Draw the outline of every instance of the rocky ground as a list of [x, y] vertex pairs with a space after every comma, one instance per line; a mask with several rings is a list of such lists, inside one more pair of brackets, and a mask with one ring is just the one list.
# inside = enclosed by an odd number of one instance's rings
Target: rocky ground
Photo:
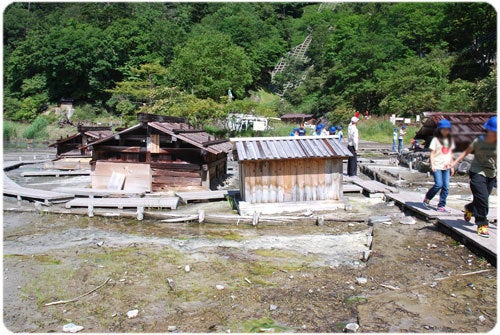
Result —
[[[399, 208], [378, 198], [370, 198], [349, 194], [352, 211], [337, 210], [338, 221], [321, 226], [301, 225], [262, 226], [179, 224], [163, 223], [157, 220], [136, 221], [127, 219], [48, 214], [4, 212], [3, 241], [4, 325], [13, 332], [61, 332], [64, 325], [71, 323], [84, 327], [82, 332], [340, 332], [349, 323], [357, 323], [361, 332], [486, 332], [496, 325], [497, 271], [488, 262], [438, 230], [433, 224], [419, 220], [413, 225], [399, 224], [399, 217], [412, 213], [402, 213]], [[231, 211], [227, 201], [190, 205], [193, 212], [199, 209], [224, 213]], [[4, 198], [4, 207], [34, 207], [30, 203]], [[392, 218], [391, 224], [370, 223], [369, 217], [386, 215]], [[462, 196], [450, 197], [450, 205], [460, 208], [467, 199]], [[74, 301], [50, 306], [44, 304], [81, 297]], [[372, 252], [367, 262], [362, 259], [371, 244]], [[82, 181], [68, 178], [64, 181], [68, 186]], [[129, 318], [126, 313], [137, 309], [137, 316]], [[97, 291], [82, 296], [98, 286]], [[51, 183], [38, 180], [37, 184]]]

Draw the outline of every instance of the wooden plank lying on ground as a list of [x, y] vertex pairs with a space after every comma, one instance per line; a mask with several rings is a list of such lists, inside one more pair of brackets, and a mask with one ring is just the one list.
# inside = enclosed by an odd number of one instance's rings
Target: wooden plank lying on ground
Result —
[[331, 200], [322, 200], [324, 201], [298, 202], [266, 203], [254, 203], [254, 204], [242, 201], [238, 203], [239, 212], [241, 216], [252, 215], [255, 213], [270, 215], [275, 215], [285, 213], [301, 212], [305, 213], [313, 211], [333, 211], [341, 208], [345, 208], [345, 203], [341, 201]]
[[497, 251], [497, 229], [496, 225], [489, 225], [490, 238], [481, 237], [477, 235], [477, 226], [473, 224], [467, 222], [459, 217], [447, 217], [445, 218], [439, 218], [438, 223], [448, 228], [455, 233], [456, 233], [464, 239], [464, 244], [471, 243], [478, 248], [492, 256], [496, 259]]
[[392, 193], [397, 191], [397, 189], [393, 187], [384, 184], [377, 181], [371, 180], [364, 180], [357, 176], [343, 176], [345, 182], [350, 182], [355, 184], [363, 188], [366, 192], [371, 193]]
[[188, 203], [190, 201], [203, 201], [210, 200], [225, 199], [226, 195], [228, 194], [228, 190], [220, 190], [218, 191], [204, 191], [182, 192], [176, 192], [175, 195], [179, 197], [184, 203]]
[[343, 184], [343, 193], [362, 193], [363, 189], [363, 188], [357, 185], [353, 184]]
[[72, 176], [81, 176], [90, 175], [92, 171], [88, 170], [44, 170], [42, 171], [28, 171], [21, 173], [21, 176], [26, 177], [51, 177]]
[[74, 196], [87, 197], [93, 196], [98, 197], [140, 197], [144, 196], [145, 192], [139, 192], [120, 190], [114, 190], [96, 189], [88, 188], [66, 187], [58, 187], [53, 189], [53, 191], [69, 194]]
[[437, 200], [432, 200], [430, 206], [431, 206], [430, 210], [425, 208], [422, 203], [424, 195], [420, 193], [416, 192], [409, 192], [404, 191], [397, 193], [392, 193], [386, 194], [386, 199], [392, 200], [406, 208], [411, 210], [419, 214], [427, 219], [436, 219], [439, 217], [462, 216], [462, 211], [452, 208], [446, 208], [451, 212], [447, 213], [438, 212], [436, 209], [437, 207]]
[[66, 208], [79, 207], [95, 207], [118, 208], [120, 209], [125, 208], [137, 208], [141, 207], [146, 208], [165, 208], [176, 209], [178, 204], [179, 198], [177, 197], [148, 197], [144, 198], [102, 198], [98, 199], [86, 198], [78, 198], [66, 203]]

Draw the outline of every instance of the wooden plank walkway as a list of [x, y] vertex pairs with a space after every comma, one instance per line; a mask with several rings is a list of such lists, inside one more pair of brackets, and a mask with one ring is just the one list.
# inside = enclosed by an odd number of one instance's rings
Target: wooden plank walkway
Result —
[[180, 198], [182, 202], [186, 204], [190, 201], [205, 201], [221, 199], [225, 199], [226, 195], [228, 195], [228, 190], [220, 190], [218, 191], [203, 191], [181, 192], [176, 192], [175, 195]]
[[58, 187], [53, 189], [53, 191], [69, 194], [74, 196], [87, 197], [132, 197], [143, 197], [146, 192], [140, 192], [120, 190], [116, 190], [96, 189], [88, 188], [66, 187]]
[[98, 199], [86, 198], [77, 198], [66, 203], [66, 208], [79, 207], [87, 207], [116, 208], [120, 209], [127, 208], [165, 208], [176, 209], [179, 201], [179, 197], [148, 197], [144, 198], [102, 198]]
[[21, 173], [21, 176], [26, 177], [52, 177], [73, 176], [83, 176], [90, 175], [92, 171], [88, 170], [54, 170], [44, 170], [40, 171], [28, 171]]
[[343, 184], [343, 193], [361, 193], [363, 192], [363, 188], [357, 185], [353, 184]]
[[4, 161], [2, 165], [3, 170], [6, 171], [16, 169], [24, 165], [28, 165], [42, 163], [46, 161], [40, 161], [36, 160], [38, 161]]
[[20, 200], [24, 199], [33, 200], [40, 200], [46, 203], [51, 203], [65, 202], [69, 200], [74, 198], [73, 196], [68, 194], [25, 187], [19, 185], [13, 181], [4, 173], [3, 180], [3, 194], [9, 196], [13, 196]]
[[477, 235], [477, 226], [473, 224], [467, 222], [459, 217], [448, 217], [446, 218], [442, 217], [438, 219], [438, 223], [449, 229], [453, 232], [459, 235], [463, 240], [464, 244], [472, 243], [474, 246], [487, 253], [491, 256], [496, 259], [497, 253], [497, 229], [496, 225], [489, 225], [490, 238], [481, 237]]
[[444, 213], [436, 211], [437, 204], [437, 200], [431, 201], [431, 209], [426, 209], [422, 204], [423, 194], [416, 192], [401, 192], [397, 193], [392, 193], [386, 194], [386, 198], [393, 201], [398, 204], [419, 214], [425, 219], [429, 220], [433, 220], [437, 219], [441, 217], [458, 217], [463, 215], [462, 211], [451, 208], [447, 208], [451, 213]]
[[343, 176], [345, 182], [350, 182], [363, 188], [367, 192], [371, 194], [376, 193], [393, 193], [397, 191], [397, 189], [374, 180], [364, 180], [357, 176], [347, 176]]

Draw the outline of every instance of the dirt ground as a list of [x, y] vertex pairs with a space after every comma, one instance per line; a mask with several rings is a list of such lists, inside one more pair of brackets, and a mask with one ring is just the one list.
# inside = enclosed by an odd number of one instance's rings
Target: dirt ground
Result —
[[[358, 322], [361, 332], [487, 332], [495, 326], [497, 317], [497, 274], [494, 266], [438, 230], [434, 224], [418, 220], [415, 225], [401, 225], [398, 218], [412, 213], [402, 213], [399, 208], [378, 198], [368, 198], [360, 194], [349, 194], [352, 211], [337, 210], [338, 221], [321, 226], [304, 225], [262, 226], [190, 224], [174, 224], [151, 220], [138, 221], [130, 219], [13, 212], [3, 211], [3, 241], [4, 325], [13, 332], [61, 332], [63, 325], [71, 322], [84, 327], [84, 332], [341, 332], [347, 323]], [[212, 202], [180, 207], [179, 212], [204, 210], [220, 212], [229, 211], [228, 202]], [[460, 208], [469, 198], [457, 189], [449, 199], [450, 206]], [[4, 197], [4, 207], [32, 208], [33, 204]], [[369, 223], [368, 218], [375, 215], [390, 215], [392, 224]], [[44, 304], [79, 297], [97, 287], [99, 289], [72, 302], [49, 306]], [[59, 180], [67, 185], [76, 185], [84, 179], [79, 177]], [[44, 188], [52, 181], [39, 179], [30, 181]], [[138, 309], [137, 318], [127, 318], [127, 311]], [[368, 261], [361, 260], [372, 245], [372, 253]], [[366, 283], [358, 283], [357, 278], [366, 278]], [[466, 277], [461, 274], [483, 271]]]

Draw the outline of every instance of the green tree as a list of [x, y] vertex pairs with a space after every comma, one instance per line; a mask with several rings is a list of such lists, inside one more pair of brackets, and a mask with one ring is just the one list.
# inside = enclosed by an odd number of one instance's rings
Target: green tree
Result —
[[169, 68], [170, 74], [172, 79], [180, 88], [188, 91], [200, 98], [208, 98], [217, 99], [222, 96], [225, 96], [228, 89], [230, 89], [235, 93], [236, 97], [244, 97], [246, 87], [252, 83], [251, 64], [243, 49], [233, 44], [228, 36], [217, 32], [207, 31], [202, 33], [195, 33], [187, 40], [185, 45], [176, 49], [176, 55]]

